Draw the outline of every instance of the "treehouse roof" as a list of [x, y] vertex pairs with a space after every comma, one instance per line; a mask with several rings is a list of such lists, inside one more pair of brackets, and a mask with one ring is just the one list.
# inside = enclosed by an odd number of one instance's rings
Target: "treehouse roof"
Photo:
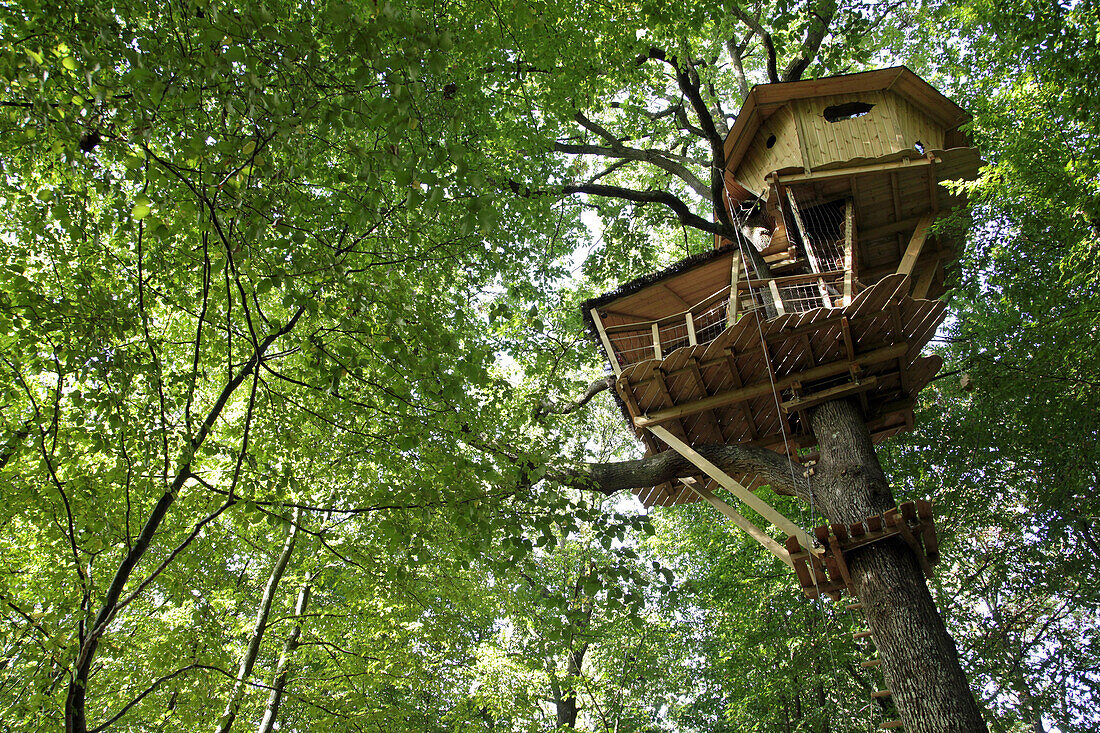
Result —
[[[591, 298], [582, 304], [582, 313], [593, 336], [597, 337], [591, 315], [591, 308], [600, 309], [612, 303], [646, 291], [642, 297], [628, 299], [625, 305], [616, 303], [616, 310], [625, 311], [638, 318], [658, 318], [667, 315], [668, 309], [659, 307], [652, 315], [648, 312], [652, 307], [653, 291], [648, 291], [651, 285], [662, 283], [661, 293], [671, 289], [675, 295], [675, 300], [693, 304], [712, 294], [715, 290], [728, 283], [732, 253], [738, 248], [728, 242], [725, 246], [693, 255], [674, 263], [659, 271], [649, 273], [621, 285], [616, 289]], [[635, 312], [639, 307], [643, 312]]]

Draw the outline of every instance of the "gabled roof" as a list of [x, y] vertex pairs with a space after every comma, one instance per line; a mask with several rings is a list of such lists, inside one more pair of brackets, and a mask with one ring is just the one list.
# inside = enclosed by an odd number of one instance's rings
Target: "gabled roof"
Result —
[[921, 108], [947, 130], [952, 130], [970, 120], [970, 114], [903, 65], [879, 70], [799, 81], [756, 85], [749, 92], [725, 141], [725, 152], [727, 171], [736, 168], [745, 154], [760, 126], [777, 110], [791, 101], [821, 96], [889, 90], [902, 96]]

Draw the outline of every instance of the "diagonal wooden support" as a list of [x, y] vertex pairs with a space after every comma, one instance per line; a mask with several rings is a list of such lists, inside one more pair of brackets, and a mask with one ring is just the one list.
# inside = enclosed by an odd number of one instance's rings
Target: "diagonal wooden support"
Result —
[[791, 536], [797, 537], [803, 548], [812, 553], [818, 554], [812, 538], [801, 528], [719, 468], [665, 428], [659, 425], [650, 425], [646, 428], [711, 478], [735, 495], [739, 499], [777, 527]]
[[593, 322], [601, 339], [601, 343], [607, 355], [615, 375], [618, 376], [622, 371], [617, 357], [607, 334], [603, 326], [601, 318], [597, 309], [593, 308], [590, 311]]
[[[813, 273], [822, 273], [822, 268], [815, 255], [808, 231], [803, 221], [792, 190], [787, 187], [786, 192], [795, 222], [803, 241], [806, 257]], [[818, 286], [822, 301], [825, 307], [829, 308], [833, 307], [828, 291], [825, 279], [818, 279]]]
[[934, 214], [930, 213], [922, 217], [916, 226], [896, 272], [905, 275], [912, 275], [923, 248], [927, 239], [928, 230], [934, 218]]
[[740, 298], [739, 291], [741, 268], [742, 270], [741, 257], [740, 251], [735, 251], [732, 256], [731, 275], [731, 283], [730, 294], [727, 307], [727, 327], [731, 326], [739, 319]]
[[684, 484], [696, 494], [707, 501], [738, 527], [748, 534], [786, 564], [793, 567], [793, 562], [788, 552], [779, 543], [721, 499], [716, 496], [699, 482], [692, 479], [680, 479]]

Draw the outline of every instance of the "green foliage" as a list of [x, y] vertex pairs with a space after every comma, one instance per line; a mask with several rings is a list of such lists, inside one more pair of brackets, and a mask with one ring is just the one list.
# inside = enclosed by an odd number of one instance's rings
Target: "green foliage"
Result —
[[[914, 435], [890, 448], [891, 468], [904, 491], [934, 494], [948, 517], [938, 594], [999, 731], [1044, 719], [1065, 732], [1095, 728], [1096, 566], [1097, 183], [1095, 3], [1016, 9], [992, 3], [795, 3], [513, 2], [135, 3], [18, 3], [0, 16], [0, 498], [0, 717], [11, 731], [60, 728], [76, 691], [87, 698], [88, 730], [201, 729], [217, 721], [251, 637], [258, 604], [293, 516], [300, 515], [299, 540], [276, 594], [236, 726], [258, 725], [292, 628], [300, 628], [277, 721], [284, 730], [550, 730], [570, 692], [578, 702], [577, 729], [608, 731], [846, 729], [857, 725], [870, 683], [856, 668], [844, 618], [798, 599], [788, 572], [695, 507], [640, 517], [621, 502], [600, 506], [553, 484], [559, 463], [632, 457], [637, 449], [609, 400], [568, 415], [535, 416], [543, 398], [579, 392], [603, 367], [583, 332], [577, 302], [712, 243], [656, 206], [557, 194], [563, 184], [582, 180], [673, 193], [710, 218], [701, 187], [659, 166], [554, 152], [557, 144], [609, 144], [575, 117], [581, 112], [623, 145], [666, 152], [707, 187], [710, 150], [666, 63], [638, 60], [656, 46], [693, 64], [720, 129], [740, 103], [741, 80], [727, 53], [749, 36], [734, 7], [763, 22], [784, 68], [823, 15], [836, 14], [807, 74], [839, 73], [896, 55], [937, 80], [976, 113], [972, 133], [991, 164], [975, 189], [977, 233], [964, 260], [944, 356], [975, 388], [938, 381]], [[745, 46], [745, 83], [767, 79], [760, 39]]]

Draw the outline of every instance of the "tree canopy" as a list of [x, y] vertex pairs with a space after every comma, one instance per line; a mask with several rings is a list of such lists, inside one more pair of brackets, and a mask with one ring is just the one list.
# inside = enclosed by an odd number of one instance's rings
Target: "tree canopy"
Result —
[[886, 445], [885, 465], [901, 496], [933, 496], [944, 516], [943, 561], [933, 588], [994, 731], [1088, 731], [1097, 725], [1097, 558], [1097, 253], [1100, 249], [1096, 81], [1100, 16], [1096, 3], [1005, 6], [985, 0], [704, 2], [675, 7], [655, 2], [386, 2], [24, 2], [3, 7], [0, 54], [0, 372], [0, 717], [11, 730], [455, 730], [466, 731], [865, 730], [874, 680], [860, 665], [841, 609], [802, 600], [788, 572], [698, 507], [643, 513], [626, 499], [578, 489], [596, 465], [639, 455], [612, 402], [594, 391], [581, 409], [561, 409], [604, 374], [600, 353], [586, 338], [577, 305], [593, 294], [707, 247], [733, 223], [713, 217], [725, 134], [750, 85], [906, 63], [974, 113], [970, 132], [988, 165], [971, 189], [974, 223], [949, 296], [954, 315], [935, 344], [947, 366], [923, 397], [915, 431]]

